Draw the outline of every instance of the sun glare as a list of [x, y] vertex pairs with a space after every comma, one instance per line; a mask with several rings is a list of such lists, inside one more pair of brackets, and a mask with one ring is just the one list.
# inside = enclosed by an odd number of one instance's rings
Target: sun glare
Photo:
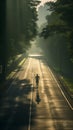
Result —
[[51, 1], [56, 2], [58, 0], [40, 0], [42, 2], [37, 6], [37, 10], [38, 12], [38, 8], [41, 6], [44, 6], [45, 3]]
[[55, 2], [57, 0], [41, 0], [41, 1], [40, 5], [44, 5], [46, 2], [53, 1]]
[[41, 46], [37, 46], [39, 45], [35, 42], [34, 41], [31, 45], [31, 46], [27, 52], [28, 55], [31, 56], [39, 56], [43, 55], [43, 52], [41, 48], [39, 47]]

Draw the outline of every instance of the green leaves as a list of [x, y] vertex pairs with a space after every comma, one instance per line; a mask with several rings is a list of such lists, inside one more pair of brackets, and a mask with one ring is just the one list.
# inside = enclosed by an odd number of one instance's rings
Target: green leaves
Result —
[[[7, 46], [8, 56], [10, 57], [16, 55], [17, 55], [17, 53], [25, 52], [27, 47], [30, 46], [30, 41], [36, 36], [37, 32], [37, 23], [36, 25], [37, 18], [37, 14], [36, 7], [39, 3], [39, 1], [35, 0], [27, 0], [23, 1], [25, 0], [20, 1], [16, 0], [15, 2], [15, 0], [11, 0], [11, 2], [8, 1], [7, 6], [7, 11], [6, 9], [7, 15], [7, 24], [6, 28], [7, 32], [6, 39], [7, 37]], [[13, 42], [11, 42], [11, 41], [12, 38], [12, 41], [15, 41]]]
[[55, 2], [49, 2], [46, 4], [50, 7], [49, 8], [48, 10], [52, 11], [52, 13], [49, 17], [49, 15], [45, 18], [47, 18], [47, 26], [45, 27], [44, 28], [41, 33], [40, 36], [44, 36], [42, 37], [47, 38], [51, 35], [56, 34], [54, 33], [58, 34], [59, 33], [65, 35], [68, 41], [69, 51], [71, 58], [73, 58], [73, 36], [72, 38], [73, 32], [73, 0], [58, 0]]
[[30, 41], [36, 36], [37, 32], [37, 23], [36, 25], [37, 18], [37, 14], [36, 7], [40, 2], [37, 0], [1, 0], [0, 3], [0, 65], [4, 66], [3, 67], [3, 76], [5, 73], [5, 71], [8, 60], [12, 59], [14, 57], [18, 54], [26, 52], [27, 49], [30, 45]]

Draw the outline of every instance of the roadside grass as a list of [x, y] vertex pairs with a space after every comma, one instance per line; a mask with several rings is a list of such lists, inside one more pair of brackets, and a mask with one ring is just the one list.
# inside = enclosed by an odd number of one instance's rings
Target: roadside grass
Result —
[[67, 90], [70, 94], [73, 98], [73, 79], [65, 76], [61, 73], [61, 68], [60, 68], [53, 66], [54, 71], [60, 75], [61, 80], [67, 89]]
[[[12, 78], [16, 72], [17, 71], [12, 71], [6, 78], [6, 80], [8, 80]], [[25, 58], [20, 62], [19, 63], [17, 67], [18, 68], [20, 68], [23, 63], [25, 62], [26, 58]]]
[[15, 57], [14, 57], [10, 60], [9, 61], [7, 66], [9, 67], [9, 65], [10, 67], [13, 61], [17, 61], [22, 55], [20, 55], [22, 54], [18, 55]]
[[25, 62], [26, 58], [24, 58], [18, 65], [19, 67]]
[[19, 62], [16, 67], [16, 70], [11, 71], [8, 75], [7, 74], [6, 81], [4, 83], [0, 83], [0, 95], [5, 92], [7, 88], [6, 83], [8, 81], [12, 78], [14, 78], [14, 76], [19, 68], [21, 68], [22, 64], [25, 62], [26, 58], [25, 58]]
[[68, 89], [73, 96], [73, 79], [69, 78], [71, 79], [61, 76], [61, 78], [65, 85]]

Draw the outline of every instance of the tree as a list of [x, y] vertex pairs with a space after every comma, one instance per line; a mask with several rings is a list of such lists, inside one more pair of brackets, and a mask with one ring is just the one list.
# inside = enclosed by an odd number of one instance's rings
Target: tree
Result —
[[[36, 22], [37, 18], [37, 14], [36, 7], [39, 3], [39, 1], [35, 0], [37, 1], [33, 0], [24, 0], [26, 1], [22, 0], [21, 1], [19, 0], [12, 0], [10, 1], [12, 2], [8, 2], [11, 0], [9, 0], [8, 1], [7, 5], [9, 9], [7, 11], [7, 37], [6, 35], [7, 39], [8, 53], [9, 56], [9, 51], [10, 49], [10, 54], [15, 55], [18, 53], [23, 52], [24, 52], [25, 48], [30, 45], [30, 41], [36, 36], [37, 32], [37, 26]], [[23, 46], [22, 44], [23, 42]]]
[[27, 47], [30, 46], [30, 41], [36, 36], [37, 32], [37, 23], [36, 25], [37, 15], [36, 7], [39, 3], [39, 1], [35, 0], [1, 0], [0, 3], [0, 19], [1, 17], [0, 22], [0, 66], [2, 66], [2, 71], [0, 75], [1, 82], [2, 81], [6, 80], [5, 79], [5, 72], [7, 71], [5, 71], [8, 61], [18, 54], [26, 52]]
[[[50, 2], [46, 4], [50, 7], [49, 10], [52, 11], [52, 14], [50, 15], [55, 16], [54, 19], [57, 17], [57, 20], [55, 21], [51, 24], [48, 23], [48, 24], [43, 30], [41, 34], [41, 36], [43, 36], [47, 38], [49, 35], [56, 33], [61, 33], [65, 35], [69, 42], [68, 45], [68, 49], [70, 53], [70, 58], [72, 58], [73, 60], [73, 36], [72, 38], [73, 32], [73, 18], [72, 20], [73, 16], [73, 1], [71, 0], [58, 0], [55, 2]], [[49, 21], [48, 18], [50, 17], [47, 17], [47, 21]]]
[[2, 82], [5, 78], [5, 72], [6, 58], [6, 42], [5, 44], [6, 38], [6, 0], [1, 0], [0, 3], [0, 82]]

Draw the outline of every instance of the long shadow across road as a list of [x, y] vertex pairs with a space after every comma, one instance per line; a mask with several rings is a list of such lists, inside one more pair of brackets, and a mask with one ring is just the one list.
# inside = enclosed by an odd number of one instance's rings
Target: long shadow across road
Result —
[[29, 79], [24, 79], [22, 80], [16, 79], [15, 82], [14, 81], [11, 87], [7, 93], [4, 97], [1, 102], [0, 111], [0, 130], [21, 130], [23, 129], [28, 130], [29, 120], [30, 116], [29, 118], [30, 113], [29, 115], [30, 109], [30, 103], [31, 101], [30, 94], [32, 91], [32, 87], [30, 86], [32, 86]]

